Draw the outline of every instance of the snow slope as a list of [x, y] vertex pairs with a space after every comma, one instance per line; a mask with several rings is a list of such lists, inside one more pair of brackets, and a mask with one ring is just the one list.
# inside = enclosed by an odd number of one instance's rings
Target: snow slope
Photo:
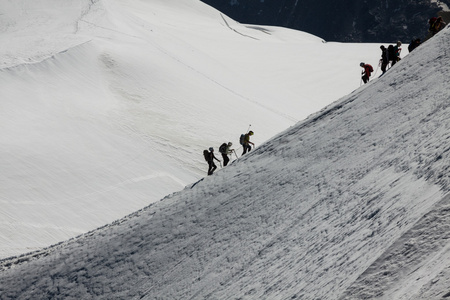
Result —
[[447, 28], [405, 58], [381, 78], [353, 92], [274, 137], [228, 167], [112, 224], [42, 251], [3, 261], [0, 276], [0, 293], [3, 299], [54, 298], [75, 299], [441, 299], [449, 296], [448, 279], [450, 264], [448, 248], [450, 130], [448, 78], [450, 55], [447, 48], [450, 38], [450, 30]]
[[360, 86], [360, 60], [366, 60], [376, 66], [380, 53], [377, 45], [325, 43], [320, 38], [292, 30], [239, 24], [197, 0], [158, 1], [48, 0], [1, 0], [0, 8], [0, 257], [5, 258], [45, 247], [89, 231], [118, 219], [168, 195], [203, 177], [207, 169], [201, 151], [211, 146], [216, 148], [225, 141], [238, 142], [238, 136], [250, 126], [255, 132], [254, 141], [257, 145]]

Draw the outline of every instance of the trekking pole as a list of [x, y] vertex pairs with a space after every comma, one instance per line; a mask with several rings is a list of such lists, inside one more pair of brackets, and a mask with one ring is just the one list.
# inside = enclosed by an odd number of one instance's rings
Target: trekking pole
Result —
[[361, 73], [360, 86], [362, 85], [362, 81], [363, 71]]
[[379, 63], [375, 72], [373, 76], [375, 77], [375, 75], [376, 75], [381, 63], [381, 61], [380, 59], [380, 63]]
[[246, 132], [247, 134], [249, 132], [251, 125], [250, 123], [249, 126]]

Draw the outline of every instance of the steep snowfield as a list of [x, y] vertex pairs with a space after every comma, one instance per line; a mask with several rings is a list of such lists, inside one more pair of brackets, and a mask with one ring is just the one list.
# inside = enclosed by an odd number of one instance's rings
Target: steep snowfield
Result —
[[441, 299], [449, 296], [448, 279], [450, 266], [448, 236], [450, 197], [449, 158], [450, 146], [449, 93], [448, 86], [450, 29], [446, 29], [405, 58], [381, 78], [353, 92], [274, 137], [228, 167], [121, 220], [72, 240], [36, 253], [3, 261], [0, 276], [0, 295], [5, 299], [53, 298], [76, 299]]
[[238, 142], [238, 136], [250, 126], [255, 131], [254, 142], [258, 145], [335, 100], [359, 87], [360, 61], [365, 60], [376, 66], [379, 53], [378, 45], [324, 43], [321, 39], [305, 33], [280, 28], [247, 26], [235, 22], [199, 1], [191, 0], [138, 1], [40, 0], [3, 0], [0, 6], [0, 258], [17, 255], [51, 245], [110, 223], [198, 180], [206, 174], [206, 164], [202, 156], [202, 150], [211, 146], [216, 148], [225, 141]]

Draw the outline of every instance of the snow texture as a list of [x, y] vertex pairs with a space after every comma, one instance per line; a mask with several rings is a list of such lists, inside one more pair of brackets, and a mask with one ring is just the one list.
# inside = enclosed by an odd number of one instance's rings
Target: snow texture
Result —
[[[379, 47], [372, 45], [325, 43], [319, 38], [305, 33], [274, 27], [256, 27], [239, 24], [199, 1], [157, 1], [19, 0], [15, 1], [0, 1], [0, 41], [0, 167], [0, 257], [4, 258], [40, 249], [87, 232], [114, 221], [189, 185], [205, 176], [207, 167], [202, 155], [203, 150], [232, 140], [239, 155], [238, 138], [250, 125], [254, 132], [253, 142], [258, 146], [276, 134], [358, 87], [360, 70], [359, 61], [368, 57], [379, 58]], [[338, 76], [349, 80], [336, 80]]]
[[[75, 238], [35, 252], [2, 260], [0, 276], [0, 299], [441, 299], [449, 297], [450, 254], [449, 250], [450, 186], [449, 168], [450, 134], [448, 78], [450, 30], [446, 28], [400, 61], [382, 77], [359, 88], [262, 143], [255, 149], [214, 174], [193, 182], [184, 188], [121, 219]], [[122, 110], [138, 107], [123, 104], [123, 98], [100, 96], [125, 90], [134, 84], [128, 76], [138, 81], [144, 69], [138, 63], [117, 69], [129, 56], [100, 55], [103, 67], [108, 66], [115, 84], [100, 92], [88, 85], [103, 80], [103, 70], [95, 73], [96, 49], [106, 47], [109, 52], [120, 52], [118, 46], [107, 48], [108, 41], [93, 44], [89, 42], [36, 65], [8, 67], [0, 72], [0, 77], [10, 80], [20, 71], [23, 75], [14, 86], [24, 85], [33, 90], [41, 86], [40, 78], [56, 73], [53, 79], [76, 75], [80, 63], [100, 77], [89, 75], [80, 92], [97, 94], [99, 103], [77, 103], [84, 97], [71, 95], [68, 114], [75, 120], [81, 118], [89, 125], [75, 132], [80, 137], [68, 137], [60, 126], [70, 126], [68, 115], [59, 122], [58, 98], [38, 97], [36, 107], [20, 107], [2, 97], [2, 114], [23, 113], [40, 119], [22, 121], [42, 128], [42, 137], [63, 139], [73, 147], [109, 148], [101, 143], [130, 138], [114, 126], [126, 126], [117, 119], [109, 120], [108, 105], [112, 115], [126, 117]], [[124, 10], [113, 10], [116, 16], [132, 8], [142, 14], [165, 9], [172, 12], [162, 23], [167, 24], [194, 9], [213, 23], [217, 21], [208, 8], [195, 1], [128, 1], [127, 8], [111, 1]], [[101, 156], [85, 161], [90, 152], [82, 151], [83, 157], [69, 158], [74, 152], [67, 150], [58, 159], [65, 164], [76, 164], [74, 174], [64, 174], [52, 163], [41, 162], [49, 181], [27, 183], [27, 189], [54, 180], [79, 179], [89, 184], [90, 174], [103, 162], [92, 163]], [[27, 162], [22, 165], [24, 175], [7, 180], [14, 174], [8, 164], [11, 160], [1, 160], [9, 175], [4, 181], [22, 186], [31, 171], [27, 163], [39, 165], [39, 160], [12, 149], [16, 144], [7, 145], [3, 137], [1, 146]], [[262, 100], [262, 110], [272, 110], [274, 116], [290, 104], [281, 97], [277, 104]], [[181, 62], [208, 57], [185, 52], [175, 52]], [[195, 65], [211, 78], [223, 69], [214, 68], [207, 72], [209, 65], [205, 62]], [[191, 29], [189, 38], [172, 42], [199, 41], [207, 37]], [[235, 78], [223, 74], [214, 81], [237, 90], [240, 85], [223, 84]], [[74, 197], [77, 186], [71, 185], [54, 191]], [[299, 34], [270, 27], [276, 37]], [[261, 86], [273, 81], [277, 87], [279, 78], [271, 71]], [[199, 18], [190, 21], [206, 31], [214, 31]], [[159, 62], [160, 72], [172, 67], [173, 60]], [[111, 164], [111, 171], [103, 175], [105, 182], [118, 175]], [[134, 140], [127, 146], [143, 152], [144, 147]], [[180, 75], [181, 69], [173, 69], [173, 76], [194, 76], [191, 71]], [[25, 140], [32, 145], [28, 138], [13, 132], [7, 137]], [[124, 158], [113, 152], [104, 158], [113, 161]], [[122, 190], [129, 193], [127, 200], [132, 202], [138, 191]], [[106, 196], [113, 197], [122, 191], [119, 185]], [[227, 65], [232, 58], [223, 58], [211, 61]], [[164, 140], [172, 146], [183, 141], [173, 142], [169, 134]], [[45, 100], [52, 103], [43, 110], [39, 104]], [[181, 95], [190, 90], [185, 86], [175, 92]], [[98, 141], [98, 131], [110, 137]], [[99, 181], [100, 174], [92, 174], [92, 180]], [[94, 114], [89, 116], [79, 113], [77, 109]], [[253, 31], [247, 27], [236, 24], [239, 29]], [[155, 81], [170, 78], [154, 76]], [[88, 212], [80, 219], [90, 220]], [[8, 93], [27, 93], [24, 89]], [[66, 206], [69, 211], [77, 212], [76, 208]], [[150, 23], [142, 22], [142, 30]], [[130, 99], [139, 103], [145, 99]], [[140, 170], [135, 165], [130, 171]], [[105, 21], [96, 17], [95, 22]]]

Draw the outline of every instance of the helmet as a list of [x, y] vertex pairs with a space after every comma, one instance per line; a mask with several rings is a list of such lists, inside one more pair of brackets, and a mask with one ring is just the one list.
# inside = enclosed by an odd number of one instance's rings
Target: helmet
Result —
[[397, 41], [397, 45], [400, 46], [402, 45], [401, 41]]
[[228, 142], [228, 146], [232, 146], [232, 142]]
[[253, 135], [254, 134], [253, 131], [249, 131], [249, 135]]
[[366, 64], [363, 62], [361, 62], [360, 65], [362, 67]]
[[209, 151], [213, 152], [214, 150], [212, 146], [211, 148], [210, 146]]

